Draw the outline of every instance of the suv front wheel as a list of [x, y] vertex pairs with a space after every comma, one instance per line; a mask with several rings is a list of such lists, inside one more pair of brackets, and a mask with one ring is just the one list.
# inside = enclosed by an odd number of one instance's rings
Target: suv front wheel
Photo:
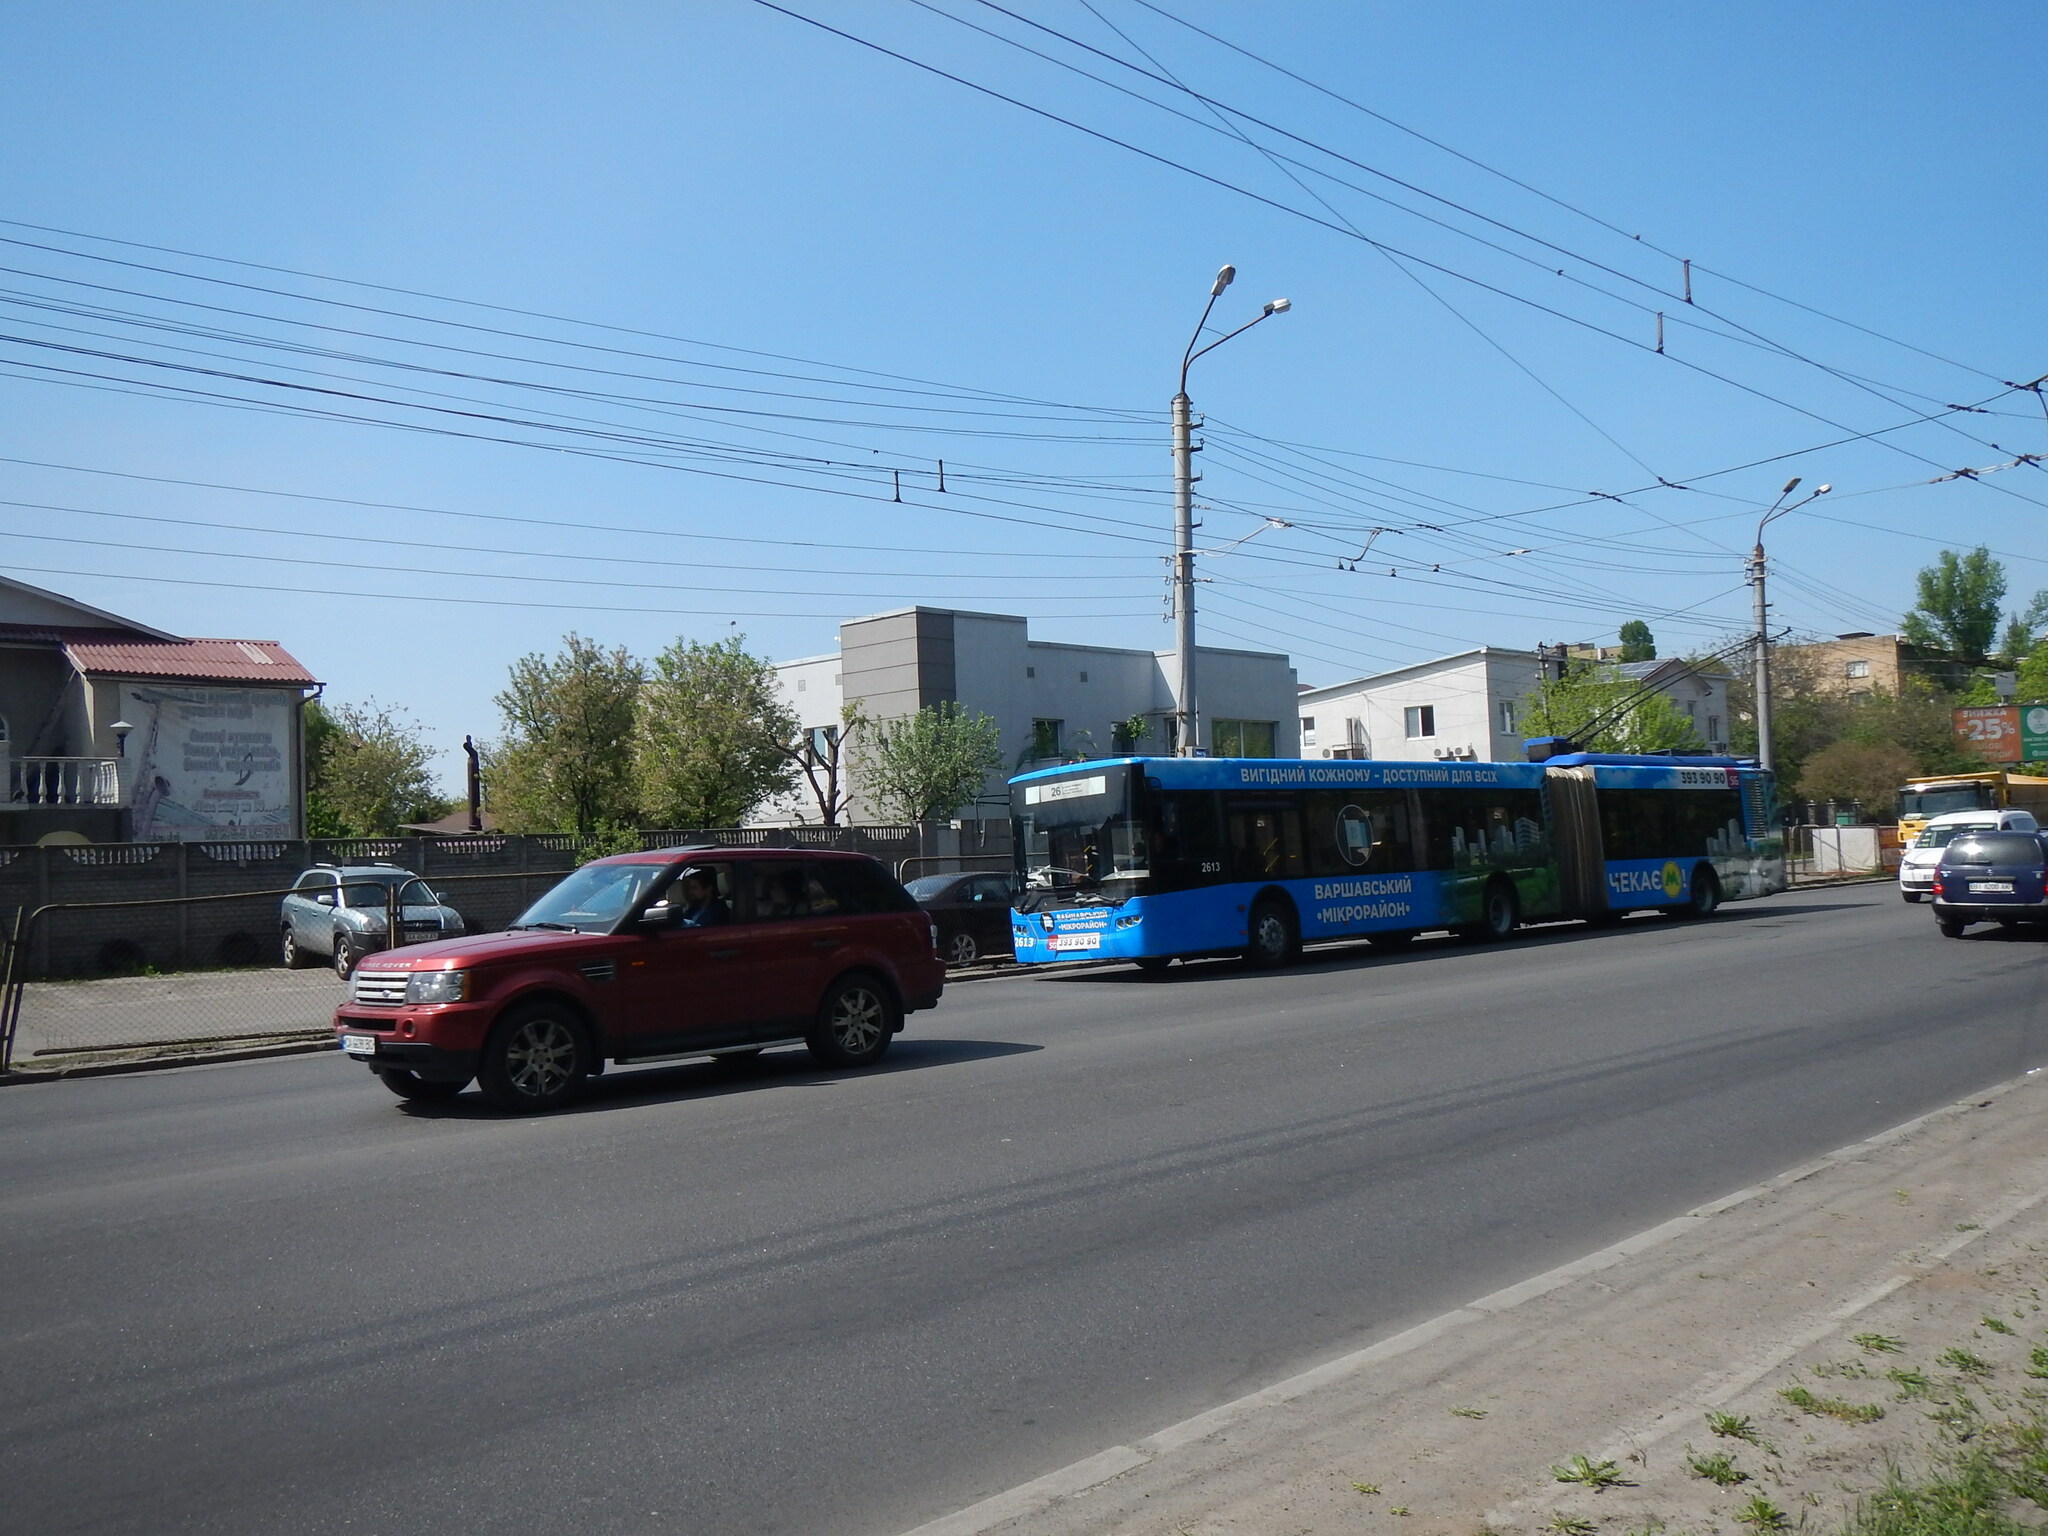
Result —
[[843, 1068], [864, 1067], [880, 1060], [901, 1020], [893, 997], [881, 982], [865, 973], [841, 977], [825, 992], [806, 1043], [812, 1055], [827, 1066]]
[[539, 1001], [510, 1010], [492, 1031], [479, 1061], [478, 1084], [486, 1100], [501, 1108], [542, 1112], [561, 1106], [581, 1088], [591, 1063], [582, 1024], [562, 1005]]

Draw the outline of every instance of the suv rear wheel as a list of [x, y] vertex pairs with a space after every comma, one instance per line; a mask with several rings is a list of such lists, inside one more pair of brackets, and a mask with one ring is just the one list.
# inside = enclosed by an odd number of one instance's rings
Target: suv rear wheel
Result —
[[813, 1027], [806, 1037], [806, 1045], [815, 1058], [829, 1067], [866, 1067], [881, 1059], [900, 1020], [893, 997], [882, 983], [870, 975], [857, 973], [836, 980], [821, 999]]
[[480, 1058], [478, 1084], [487, 1100], [501, 1108], [541, 1112], [559, 1107], [580, 1089], [590, 1068], [590, 1056], [581, 1022], [563, 1005], [543, 1001], [518, 1007], [508, 1012], [492, 1031]]
[[289, 969], [307, 969], [318, 963], [316, 956], [308, 955], [299, 945], [292, 927], [287, 926], [282, 929], [281, 946], [281, 956], [284, 966]]

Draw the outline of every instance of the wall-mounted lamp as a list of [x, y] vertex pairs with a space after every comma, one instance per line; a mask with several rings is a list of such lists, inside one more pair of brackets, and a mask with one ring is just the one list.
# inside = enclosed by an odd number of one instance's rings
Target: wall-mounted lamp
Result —
[[123, 720], [116, 720], [110, 728], [115, 738], [118, 758], [125, 759], [126, 742], [130, 733], [134, 728], [130, 723]]

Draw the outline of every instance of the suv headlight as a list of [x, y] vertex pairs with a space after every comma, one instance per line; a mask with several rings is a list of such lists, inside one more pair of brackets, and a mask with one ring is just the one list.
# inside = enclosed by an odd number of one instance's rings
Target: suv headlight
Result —
[[408, 980], [405, 999], [408, 1004], [437, 1004], [464, 1000], [467, 993], [468, 973], [460, 970], [415, 972]]

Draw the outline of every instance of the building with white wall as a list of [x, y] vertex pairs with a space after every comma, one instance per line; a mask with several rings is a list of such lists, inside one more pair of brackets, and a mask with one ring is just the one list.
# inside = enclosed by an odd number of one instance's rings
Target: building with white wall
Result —
[[1523, 754], [1518, 715], [1523, 700], [1539, 685], [1541, 659], [1532, 651], [1485, 647], [1342, 683], [1303, 691], [1297, 703], [1304, 756], [1404, 760], [1457, 759], [1479, 761], [1521, 760]]
[[301, 705], [317, 681], [274, 640], [185, 639], [15, 580], [0, 579], [0, 843], [220, 841], [300, 837], [303, 833], [304, 772]]
[[[859, 700], [871, 719], [898, 719], [944, 701], [995, 719], [1001, 733], [1005, 765], [984, 787], [984, 800], [963, 815], [1007, 817], [1006, 777], [1042, 758], [1169, 752], [1173, 653], [1034, 640], [1023, 617], [919, 607], [848, 621], [840, 627], [838, 652], [779, 664], [780, 694], [810, 732], [837, 729], [844, 701]], [[1295, 703], [1298, 687], [1290, 659], [1281, 653], [1201, 647], [1197, 653], [1197, 687], [1204, 738], [1216, 755], [1296, 756], [1300, 749]], [[759, 819], [772, 822], [816, 821], [819, 812], [809, 793], [802, 788], [764, 808]], [[857, 751], [852, 754], [853, 820], [878, 819], [860, 791]], [[1144, 728], [1134, 738], [1126, 728], [1136, 722]]]
[[[1299, 714], [1303, 756], [1416, 760], [1520, 761], [1523, 757], [1522, 707], [1542, 678], [1543, 660], [1533, 651], [1484, 647], [1299, 694]], [[1599, 663], [1605, 671], [1671, 696], [1674, 705], [1692, 721], [1703, 748], [1725, 752], [1728, 742], [1727, 674], [1715, 667], [1699, 668], [1675, 659]]]

